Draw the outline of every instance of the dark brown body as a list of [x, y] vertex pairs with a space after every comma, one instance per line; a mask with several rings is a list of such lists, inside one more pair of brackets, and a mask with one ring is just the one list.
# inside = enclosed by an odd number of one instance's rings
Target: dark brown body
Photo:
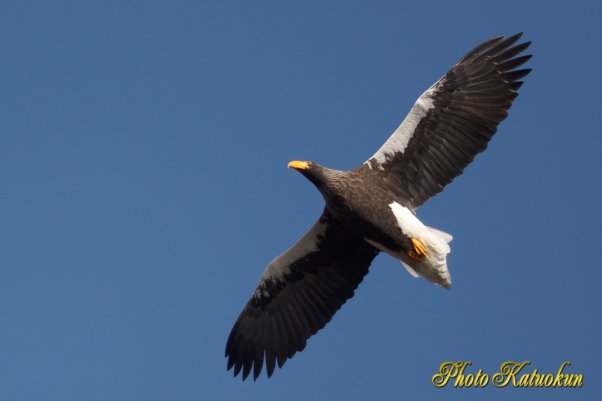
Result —
[[[389, 206], [392, 202], [396, 202], [411, 209], [409, 203], [392, 192], [383, 183], [383, 178], [378, 174], [373, 174], [365, 164], [355, 170], [345, 171], [334, 170], [312, 163], [312, 167], [308, 170], [300, 171], [321, 191], [326, 203], [326, 208], [335, 219], [349, 230], [353, 231], [357, 236], [381, 245], [392, 253], [408, 252], [412, 247], [409, 238], [404, 235], [397, 222]], [[376, 198], [379, 202], [373, 202]]]

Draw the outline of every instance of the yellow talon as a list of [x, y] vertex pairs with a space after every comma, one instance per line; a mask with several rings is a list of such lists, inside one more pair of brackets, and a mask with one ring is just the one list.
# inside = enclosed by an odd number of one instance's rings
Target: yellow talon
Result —
[[412, 243], [413, 249], [408, 252], [408, 255], [412, 258], [416, 260], [420, 260], [425, 256], [427, 255], [427, 251], [424, 245], [418, 239], [414, 238], [410, 238], [410, 239]]

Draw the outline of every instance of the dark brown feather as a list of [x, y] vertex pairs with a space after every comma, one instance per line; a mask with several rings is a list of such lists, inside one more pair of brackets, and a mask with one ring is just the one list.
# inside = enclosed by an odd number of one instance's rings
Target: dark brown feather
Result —
[[[530, 59], [530, 55], [516, 56], [528, 48], [529, 42], [512, 46], [519, 40], [521, 33], [505, 39], [501, 37], [492, 39], [478, 46], [465, 56], [432, 87], [431, 92], [422, 96], [428, 96], [433, 105], [421, 119], [412, 133], [405, 148], [389, 156], [381, 168], [372, 170], [364, 164], [356, 169], [387, 176], [390, 190], [417, 207], [439, 192], [471, 162], [477, 154], [483, 151], [496, 131], [499, 123], [507, 117], [508, 111], [517, 95], [516, 90], [523, 84], [519, 80], [528, 74], [532, 69], [514, 69], [521, 66]], [[370, 163], [377, 163], [375, 158]]]
[[323, 238], [317, 239], [318, 250], [301, 256], [288, 266], [282, 268], [290, 269], [281, 277], [272, 277], [268, 268], [260, 281], [258, 288], [240, 315], [231, 332], [226, 345], [227, 369], [234, 368], [235, 377], [242, 371], [243, 381], [252, 371], [254, 380], [259, 376], [264, 363], [264, 357], [268, 376], [272, 375], [276, 363], [280, 367], [297, 352], [304, 349], [309, 338], [328, 323], [336, 311], [353, 295], [354, 291], [367, 273], [370, 263], [379, 251], [361, 239], [341, 227], [325, 211], [318, 224], [326, 224], [327, 228]]

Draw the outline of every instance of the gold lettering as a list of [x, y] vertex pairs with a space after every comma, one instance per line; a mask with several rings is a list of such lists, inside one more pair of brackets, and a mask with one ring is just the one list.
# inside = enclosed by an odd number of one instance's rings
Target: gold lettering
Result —
[[537, 372], [539, 371], [536, 369], [535, 368], [533, 372], [530, 376], [528, 385], [529, 387], [533, 387], [535, 384], [535, 379], [539, 376]]
[[544, 382], [544, 386], [546, 387], [550, 387], [553, 382], [554, 376], [553, 378], [552, 374], [546, 374], [545, 377]]
[[469, 386], [469, 384], [465, 384], [465, 380], [464, 371], [466, 367], [467, 366], [473, 364], [469, 361], [464, 363], [459, 366], [459, 370], [458, 374], [454, 383], [454, 387], [462, 387]]
[[[492, 375], [491, 382], [495, 387], [502, 388], [506, 387], [510, 385], [514, 387], [536, 387], [541, 388], [578, 387], [583, 387], [583, 374], [569, 374], [564, 372], [565, 368], [572, 365], [568, 360], [561, 364], [556, 373], [541, 373], [535, 368], [530, 372], [523, 373], [526, 366], [531, 365], [531, 361], [527, 361], [522, 362], [508, 361], [501, 364], [498, 372]], [[476, 373], [465, 373], [466, 368], [472, 365], [472, 361], [458, 361], [454, 362], [448, 361], [440, 365], [438, 373], [432, 376], [432, 384], [436, 387], [444, 387], [449, 383], [451, 379], [455, 379], [453, 386], [457, 388], [479, 387], [484, 388], [489, 384], [489, 375], [480, 368]]]
[[528, 387], [530, 375], [526, 374], [525, 374], [520, 377], [517, 387]]
[[543, 381], [544, 383], [544, 378], [545, 378], [543, 374], [538, 374], [536, 378], [535, 385], [537, 387], [542, 387], [544, 386]]
[[475, 380], [475, 386], [485, 387], [488, 384], [489, 378], [488, 374], [484, 374], [482, 371], [482, 369], [479, 369], [476, 375]]
[[568, 374], [570, 375], [565, 375], [565, 382], [564, 387], [582, 387], [582, 384], [583, 378], [582, 374]]
[[500, 367], [500, 371], [493, 375], [492, 379], [492, 383], [497, 387], [506, 387], [512, 379], [512, 384], [515, 388], [517, 385], [516, 376], [526, 365], [530, 365], [530, 361], [526, 361], [521, 363], [509, 361], [504, 363]]
[[[461, 361], [456, 362], [445, 362], [440, 365], [439, 369], [439, 373], [433, 375], [432, 380], [432, 384], [436, 387], [440, 388], [446, 386], [450, 378], [455, 378], [459, 375], [461, 375], [466, 366], [473, 364], [469, 361], [465, 362]], [[456, 386], [456, 384], [453, 385]]]
[[562, 387], [561, 380], [565, 375], [563, 375], [563, 370], [565, 366], [570, 365], [570, 362], [566, 361], [562, 363], [562, 364], [559, 368], [556, 375], [552, 385], [552, 387]]

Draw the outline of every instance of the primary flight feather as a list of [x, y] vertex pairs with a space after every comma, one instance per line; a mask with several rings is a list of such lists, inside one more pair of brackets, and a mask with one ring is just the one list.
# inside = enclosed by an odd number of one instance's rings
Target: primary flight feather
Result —
[[528, 48], [530, 41], [515, 45], [522, 35], [517, 34], [507, 38], [502, 36], [486, 41], [469, 52], [440, 79], [420, 96], [402, 123], [377, 152], [355, 170], [345, 171], [329, 169], [312, 162], [292, 161], [288, 166], [299, 171], [315, 185], [324, 197], [326, 204], [322, 215], [310, 230], [292, 247], [268, 264], [256, 289], [235, 323], [226, 344], [227, 367], [246, 379], [252, 370], [254, 380], [258, 377], [265, 362], [268, 378], [273, 374], [276, 364], [280, 367], [297, 352], [304, 349], [307, 339], [326, 325], [341, 306], [350, 298], [367, 273], [372, 261], [381, 250], [398, 259], [411, 274], [447, 288], [452, 284], [446, 261], [451, 235], [423, 224], [416, 216], [416, 208], [438, 193], [461, 172], [484, 149], [508, 111], [530, 69], [517, 69], [532, 57], [520, 54]]

